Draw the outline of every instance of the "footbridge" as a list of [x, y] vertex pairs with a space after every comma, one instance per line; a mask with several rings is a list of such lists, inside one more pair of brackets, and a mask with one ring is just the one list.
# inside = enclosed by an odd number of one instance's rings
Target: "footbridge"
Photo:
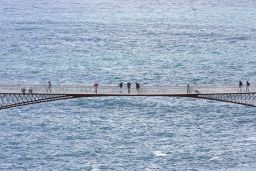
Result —
[[50, 87], [46, 85], [0, 85], [0, 109], [6, 109], [21, 106], [32, 104], [77, 98], [88, 97], [96, 97], [119, 96], [153, 96], [184, 97], [200, 99], [205, 99], [238, 104], [249, 106], [256, 107], [256, 86], [252, 86], [249, 88], [240, 88], [237, 86], [174, 86], [165, 85], [167, 86], [153, 85], [144, 85], [137, 89], [132, 85], [130, 90], [126, 87], [121, 88], [117, 85], [100, 85], [96, 88], [90, 85], [54, 85]]

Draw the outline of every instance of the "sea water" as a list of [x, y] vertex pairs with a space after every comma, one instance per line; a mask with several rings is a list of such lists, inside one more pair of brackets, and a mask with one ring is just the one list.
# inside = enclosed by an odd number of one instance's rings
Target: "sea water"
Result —
[[[101, 84], [117, 84], [122, 81], [134, 83], [138, 82], [142, 85], [200, 85], [237, 85], [239, 80], [251, 82], [253, 87], [256, 83], [256, 2], [252, 0], [145, 0], [141, 1], [133, 0], [28, 0], [0, 0], [0, 84], [20, 84], [43, 85], [50, 81], [55, 85], [92, 84], [97, 81]], [[196, 170], [256, 170], [256, 108], [214, 101], [167, 97], [102, 97], [100, 98], [85, 98], [29, 105], [0, 111], [0, 170]]]

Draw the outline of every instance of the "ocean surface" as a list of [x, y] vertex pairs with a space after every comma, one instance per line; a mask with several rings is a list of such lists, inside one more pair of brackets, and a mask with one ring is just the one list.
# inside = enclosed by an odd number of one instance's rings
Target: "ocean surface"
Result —
[[[101, 84], [117, 84], [121, 81], [139, 82], [143, 85], [187, 85], [237, 85], [239, 80], [249, 80], [252, 85], [256, 85], [256, 0], [250, 0], [100, 0], [0, 0], [0, 84], [46, 84], [50, 80], [53, 85], [93, 84], [96, 79]], [[103, 97], [101, 98], [86, 98], [31, 105], [0, 111], [0, 170], [90, 170], [94, 171], [109, 170], [143, 170], [147, 171], [164, 170], [192, 170], [196, 171], [213, 170], [225, 171], [256, 170], [256, 108], [207, 100], [197, 100], [185, 98], [151, 97]]]

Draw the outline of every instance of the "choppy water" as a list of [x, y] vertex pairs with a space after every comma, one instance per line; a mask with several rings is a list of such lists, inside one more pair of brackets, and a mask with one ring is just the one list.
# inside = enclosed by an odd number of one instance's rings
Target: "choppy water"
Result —
[[[0, 84], [46, 84], [49, 79], [54, 84], [72, 84], [93, 83], [96, 79], [101, 83], [117, 83], [121, 81], [139, 82], [143, 84], [199, 84], [224, 85], [237, 84], [238, 80], [249, 80], [255, 85], [256, 65], [256, 2], [252, 0], [199, 0], [195, 1], [183, 0], [177, 2], [173, 0], [146, 0], [142, 1], [130, 0], [77, 0], [71, 1], [65, 0], [41, 1], [2, 0], [0, 6], [0, 57], [1, 61]], [[0, 111], [0, 170], [6, 170], [256, 170], [256, 113], [254, 108], [224, 103], [184, 98], [114, 98], [88, 98], [39, 104]]]

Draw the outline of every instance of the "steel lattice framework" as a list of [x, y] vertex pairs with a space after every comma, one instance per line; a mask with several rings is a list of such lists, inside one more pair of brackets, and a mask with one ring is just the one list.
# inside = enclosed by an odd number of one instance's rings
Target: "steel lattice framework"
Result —
[[256, 87], [244, 88], [239, 88], [235, 86], [203, 86], [199, 87], [175, 86], [142, 86], [139, 90], [134, 88], [127, 92], [127, 88], [121, 88], [115, 85], [101, 85], [97, 91], [91, 86], [55, 86], [50, 88], [46, 86], [40, 86], [36, 85], [32, 86], [16, 85], [0, 85], [0, 110], [10, 108], [32, 104], [39, 103], [61, 100], [76, 98], [86, 97], [127, 96], [160, 96], [187, 97], [220, 101], [256, 107]]
[[38, 103], [53, 101], [68, 99], [73, 98], [75, 97], [65, 95], [51, 94], [31, 94], [13, 93], [3, 93], [5, 94], [0, 94], [0, 101], [1, 99], [0, 105], [0, 109], [4, 109], [11, 108], [19, 106], [21, 106]]
[[229, 93], [225, 94], [221, 93], [223, 94], [201, 94], [203, 95], [198, 94], [197, 97], [198, 98], [213, 100], [219, 101], [232, 103], [244, 105], [256, 107], [256, 93]]

